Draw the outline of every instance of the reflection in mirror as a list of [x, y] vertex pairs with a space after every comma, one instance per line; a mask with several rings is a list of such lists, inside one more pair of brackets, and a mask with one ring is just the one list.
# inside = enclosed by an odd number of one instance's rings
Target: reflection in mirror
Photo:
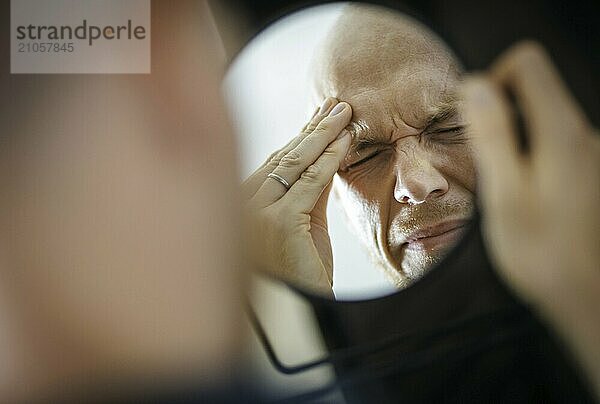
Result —
[[385, 295], [411, 285], [443, 258], [464, 232], [473, 210], [475, 174], [465, 123], [460, 117], [457, 87], [462, 67], [447, 46], [427, 28], [409, 17], [377, 7], [355, 4], [335, 4], [308, 9], [280, 20], [251, 41], [232, 64], [225, 81], [226, 96], [240, 140], [245, 197], [252, 217], [249, 227], [251, 248], [259, 268], [301, 287], [344, 300], [355, 300]]

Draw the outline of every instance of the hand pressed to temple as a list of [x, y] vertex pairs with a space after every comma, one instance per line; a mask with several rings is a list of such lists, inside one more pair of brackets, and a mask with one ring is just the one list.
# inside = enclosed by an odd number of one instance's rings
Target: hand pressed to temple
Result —
[[247, 210], [249, 239], [252, 244], [250, 252], [258, 268], [297, 284], [328, 295], [332, 295], [333, 265], [331, 245], [327, 229], [326, 211], [331, 182], [350, 146], [350, 135], [344, 129], [353, 114], [349, 104], [328, 98], [297, 137], [293, 138], [286, 146], [272, 154], [263, 165], [252, 174], [243, 184], [243, 193], [247, 202]]

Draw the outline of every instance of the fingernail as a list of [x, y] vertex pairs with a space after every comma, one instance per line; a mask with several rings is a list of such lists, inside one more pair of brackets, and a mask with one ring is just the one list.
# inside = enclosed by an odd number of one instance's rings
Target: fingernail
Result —
[[333, 116], [338, 114], [342, 112], [347, 106], [347, 104], [342, 102], [336, 105], [329, 114], [329, 116]]
[[327, 98], [320, 107], [319, 114], [322, 114], [330, 108], [334, 100], [331, 98]]

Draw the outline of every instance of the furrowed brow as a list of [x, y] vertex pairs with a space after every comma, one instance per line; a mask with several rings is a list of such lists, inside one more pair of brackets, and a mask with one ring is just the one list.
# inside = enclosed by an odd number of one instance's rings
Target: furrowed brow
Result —
[[425, 126], [425, 130], [447, 121], [458, 116], [459, 112], [456, 101], [454, 100], [448, 100], [448, 102], [445, 102], [439, 105], [435, 112], [429, 117]]
[[352, 141], [350, 149], [348, 154], [358, 154], [365, 149], [373, 145], [382, 143], [382, 140], [378, 138], [369, 126], [362, 119], [357, 121], [352, 121], [347, 125], [346, 129], [350, 132]]

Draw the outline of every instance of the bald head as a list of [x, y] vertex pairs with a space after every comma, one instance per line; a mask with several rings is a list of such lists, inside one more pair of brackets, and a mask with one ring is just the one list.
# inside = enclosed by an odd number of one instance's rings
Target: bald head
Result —
[[[445, 254], [460, 233], [457, 229], [470, 216], [475, 185], [475, 172], [465, 126], [459, 112], [458, 86], [461, 74], [460, 65], [445, 44], [433, 33], [415, 20], [379, 7], [352, 4], [346, 8], [329, 33], [313, 63], [313, 82], [317, 101], [331, 95], [352, 105], [353, 116], [348, 128], [353, 136], [350, 151], [341, 165], [336, 182], [336, 190], [352, 224], [371, 252], [397, 286], [402, 287], [417, 279]], [[454, 229], [443, 236], [428, 236], [439, 229]]]
[[367, 5], [350, 5], [343, 10], [342, 14], [328, 34], [313, 63], [313, 75], [315, 88], [319, 98], [329, 95], [342, 95], [347, 88], [358, 88], [385, 84], [404, 71], [409, 71], [424, 67], [434, 67], [456, 75], [460, 70], [459, 64], [442, 40], [422, 24], [411, 18], [384, 8]]
[[326, 97], [333, 96], [352, 105], [354, 113], [349, 129], [355, 140], [388, 140], [394, 137], [390, 133], [394, 132], [399, 136], [406, 136], [423, 129], [430, 123], [448, 115], [456, 114], [457, 101], [456, 88], [461, 72], [460, 64], [442, 40], [426, 27], [410, 17], [377, 6], [353, 4], [345, 8], [315, 56], [312, 69], [313, 85], [317, 102]]

